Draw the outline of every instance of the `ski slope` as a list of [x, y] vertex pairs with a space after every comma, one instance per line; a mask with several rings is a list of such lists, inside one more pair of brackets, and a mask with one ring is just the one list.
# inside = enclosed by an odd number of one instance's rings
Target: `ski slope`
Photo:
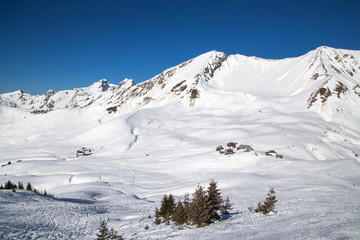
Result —
[[[359, 114], [356, 110], [360, 100], [351, 90], [351, 84], [358, 84], [357, 75], [346, 83], [350, 92], [341, 99], [332, 94], [326, 103], [333, 112], [326, 117], [321, 110], [321, 100], [316, 101], [313, 108], [307, 108], [308, 95], [327, 81], [329, 76], [323, 75], [324, 82], [309, 86], [307, 80], [314, 72], [301, 74], [302, 65], [308, 69], [315, 52], [298, 58], [279, 60], [264, 60], [235, 55], [222, 59], [222, 66], [218, 68], [217, 52], [210, 52], [181, 67], [167, 80], [164, 88], [157, 86], [137, 98], [131, 97], [128, 103], [120, 104], [117, 112], [110, 113], [105, 109], [114, 103], [106, 104], [108, 100], [84, 107], [74, 108], [60, 107], [44, 114], [32, 114], [28, 107], [14, 108], [4, 104], [0, 109], [0, 163], [7, 165], [0, 168], [0, 182], [30, 182], [35, 188], [52, 193], [54, 197], [19, 190], [15, 193], [8, 190], [0, 191], [0, 239], [94, 239], [101, 220], [109, 220], [109, 224], [127, 239], [360, 239], [360, 211], [360, 141]], [[228, 196], [233, 204], [231, 215], [222, 221], [203, 228], [153, 225], [155, 207], [159, 207], [163, 195], [171, 193], [180, 201], [186, 192], [192, 193], [198, 184], [207, 185], [212, 178], [216, 181], [224, 197]], [[264, 200], [270, 187], [275, 187], [277, 200], [276, 213], [267, 216], [248, 212], [248, 208]], [[185, 91], [176, 96], [167, 94], [168, 90], [184, 80], [198, 90], [199, 96], [192, 107], [189, 106], [189, 96]], [[223, 155], [214, 150], [219, 145], [225, 146], [230, 141], [251, 145], [254, 151]], [[76, 157], [76, 151], [84, 147], [93, 149], [92, 155]], [[265, 151], [273, 150], [282, 155], [282, 159], [266, 156]], [[138, 108], [146, 94], [152, 95], [154, 100]], [[101, 96], [109, 95], [113, 85], [108, 90], [97, 92]], [[279, 74], [270, 75], [273, 63]], [[127, 79], [128, 87], [134, 90], [135, 86]], [[201, 73], [196, 86], [196, 76], [200, 68]], [[207, 66], [214, 73], [205, 75]], [[265, 75], [271, 84], [267, 85]], [[336, 111], [339, 106], [343, 111]]]

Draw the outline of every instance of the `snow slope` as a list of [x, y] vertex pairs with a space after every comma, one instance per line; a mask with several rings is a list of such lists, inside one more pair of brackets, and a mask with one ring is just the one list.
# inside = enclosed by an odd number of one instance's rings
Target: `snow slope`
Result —
[[[321, 47], [300, 57], [280, 60], [269, 60], [239, 55], [227, 55], [212, 51], [167, 70], [144, 83], [134, 85], [131, 80], [125, 80], [116, 86], [102, 80], [87, 88], [48, 93], [42, 96], [30, 96], [20, 92], [1, 94], [0, 121], [0, 163], [6, 165], [0, 168], [0, 182], [30, 182], [38, 189], [53, 193], [55, 198], [24, 191], [0, 191], [0, 238], [5, 239], [94, 239], [100, 219], [110, 219], [109, 225], [128, 239], [359, 239], [360, 159], [359, 73], [360, 52]], [[212, 179], [216, 180], [224, 196], [229, 196], [235, 206], [229, 219], [200, 229], [185, 227], [154, 225], [152, 216], [163, 195], [171, 193], [181, 200], [185, 192], [192, 192], [198, 184], [206, 185]], [[266, 216], [249, 213], [248, 208], [264, 200], [270, 187], [274, 187], [278, 201], [276, 214]], [[222, 155], [214, 150], [219, 145], [225, 146], [228, 141], [252, 145], [254, 152], [237, 152], [232, 155]], [[83, 147], [94, 149], [92, 156], [75, 157], [75, 152]], [[264, 153], [272, 149], [283, 156], [281, 160]], [[33, 110], [46, 110], [46, 113], [34, 114]], [[117, 111], [107, 111], [110, 106]]]

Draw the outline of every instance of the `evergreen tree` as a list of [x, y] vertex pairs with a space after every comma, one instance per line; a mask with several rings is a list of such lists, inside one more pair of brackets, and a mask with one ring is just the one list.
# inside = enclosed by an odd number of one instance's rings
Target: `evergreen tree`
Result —
[[275, 212], [274, 209], [275, 209], [275, 205], [278, 200], [276, 200], [275, 192], [274, 188], [270, 188], [269, 193], [268, 193], [266, 198], [264, 202], [265, 203], [258, 203], [258, 207], [253, 211], [257, 212], [255, 213], [260, 212], [264, 214], [267, 214], [271, 212]]
[[218, 221], [222, 220], [221, 219], [220, 214], [219, 216], [218, 211], [220, 211], [222, 207], [223, 202], [224, 202], [221, 196], [221, 193], [217, 186], [217, 183], [213, 180], [210, 181], [207, 192], [207, 203], [209, 211], [210, 217], [210, 218], [207, 223], [208, 224], [212, 223], [217, 220]]
[[31, 184], [32, 183], [27, 183], [26, 190], [31, 191], [33, 190], [33, 188]]
[[186, 214], [185, 209], [181, 201], [178, 201], [178, 202], [173, 214], [173, 221], [175, 221], [177, 225], [181, 225], [185, 223], [186, 219]]
[[17, 185], [12, 183], [9, 179], [7, 183], [6, 181], [4, 188], [7, 189], [16, 189], [17, 187]]
[[186, 224], [190, 224], [190, 218], [189, 214], [190, 212], [191, 200], [189, 194], [190, 193], [185, 193], [183, 204], [185, 215], [185, 222]]
[[225, 214], [229, 214], [229, 210], [232, 210], [232, 205], [230, 201], [229, 197], [227, 197], [224, 202], [224, 203], [221, 208], [221, 213]]
[[12, 184], [10, 180], [7, 180], [9, 181], [4, 184], [4, 189], [12, 189]]
[[119, 235], [117, 231], [112, 228], [111, 228], [110, 232], [109, 235], [110, 233], [110, 238], [108, 239], [113, 240], [123, 240], [123, 237], [120, 235]]
[[22, 182], [19, 182], [18, 185], [18, 189], [24, 190], [24, 186]]
[[172, 216], [175, 210], [176, 206], [175, 200], [172, 194], [170, 194], [168, 198], [168, 206], [167, 208], [170, 216]]
[[201, 227], [206, 226], [209, 221], [210, 221], [211, 217], [209, 210], [209, 208], [207, 203], [208, 196], [207, 196], [203, 186], [198, 185], [193, 196], [193, 198], [191, 203], [189, 215], [191, 224], [196, 226], [197, 227]]
[[170, 221], [171, 219], [176, 206], [174, 197], [170, 194], [169, 196], [165, 195], [164, 195], [160, 209], [160, 216], [164, 217], [163, 218], [163, 222], [167, 223], [165, 224], [170, 224]]
[[1, 183], [0, 188], [0, 189], [4, 189], [3, 185]]
[[170, 224], [170, 220], [169, 199], [167, 195], [164, 195], [160, 209], [160, 216], [164, 217], [163, 218], [163, 222], [167, 224], [167, 225]]
[[103, 221], [105, 220], [101, 221], [99, 228], [99, 233], [95, 235], [98, 237], [94, 240], [105, 240], [110, 238], [109, 229], [108, 229], [105, 221]]
[[117, 231], [115, 231], [112, 227], [110, 230], [108, 229], [105, 221], [101, 221], [99, 228], [99, 233], [95, 235], [98, 237], [94, 240], [123, 240], [122, 236], [117, 233]]
[[163, 223], [167, 224], [165, 225], [170, 225], [170, 221], [172, 217], [169, 212], [166, 212], [164, 216], [163, 217]]
[[161, 223], [161, 217], [160, 212], [158, 208], [156, 208], [155, 211], [155, 219], [154, 223], [158, 225]]
[[160, 213], [160, 216], [164, 217], [165, 215], [168, 210], [167, 211], [168, 201], [168, 196], [165, 194], [161, 202], [161, 205], [159, 213]]

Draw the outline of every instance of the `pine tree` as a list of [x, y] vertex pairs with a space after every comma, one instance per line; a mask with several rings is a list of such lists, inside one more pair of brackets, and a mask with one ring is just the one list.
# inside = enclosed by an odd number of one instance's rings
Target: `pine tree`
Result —
[[232, 205], [230, 201], [229, 197], [227, 197], [224, 202], [224, 203], [221, 208], [221, 213], [225, 214], [229, 214], [229, 210], [232, 210]]
[[161, 202], [161, 205], [159, 213], [161, 214], [159, 215], [163, 217], [165, 216], [167, 211], [168, 211], [167, 206], [168, 208], [168, 196], [166, 195], [165, 194]]
[[189, 193], [185, 193], [183, 204], [184, 209], [185, 213], [185, 222], [186, 224], [190, 224], [190, 217], [189, 215], [190, 211], [191, 201]]
[[274, 188], [270, 188], [269, 193], [268, 193], [266, 198], [264, 202], [265, 203], [258, 203], [258, 207], [253, 211], [257, 212], [255, 213], [260, 212], [264, 214], [268, 214], [271, 212], [275, 212], [274, 209], [275, 209], [275, 205], [278, 200], [276, 200], [275, 192]]
[[221, 219], [220, 214], [219, 216], [218, 211], [220, 211], [223, 203], [224, 202], [221, 196], [221, 193], [217, 186], [217, 183], [213, 180], [210, 181], [207, 192], [207, 203], [209, 210], [210, 215], [210, 219], [207, 222], [207, 224], [213, 223], [215, 220], [220, 221]]
[[185, 209], [181, 201], [178, 201], [178, 202], [173, 214], [173, 221], [175, 221], [177, 225], [181, 225], [185, 223], [186, 219], [186, 214]]
[[120, 235], [119, 235], [117, 231], [115, 231], [112, 227], [110, 231], [109, 235], [110, 233], [110, 238], [108, 239], [113, 240], [123, 240], [123, 237]]
[[176, 206], [175, 200], [172, 194], [170, 194], [168, 198], [168, 206], [167, 208], [170, 216], [172, 216], [175, 210]]
[[12, 189], [12, 184], [10, 180], [7, 180], [9, 181], [4, 184], [4, 189]]
[[158, 208], [156, 208], [155, 211], [155, 219], [154, 223], [158, 225], [161, 223], [161, 217], [160, 212]]
[[123, 240], [122, 236], [118, 234], [119, 233], [112, 228], [109, 230], [105, 221], [101, 221], [99, 228], [99, 233], [95, 235], [98, 237], [94, 240]]
[[209, 208], [207, 202], [208, 197], [207, 196], [203, 186], [199, 185], [196, 189], [194, 194], [193, 195], [193, 199], [191, 203], [189, 215], [191, 224], [196, 226], [197, 227], [202, 227], [207, 225], [211, 218], [211, 216], [209, 212]]
[[24, 190], [24, 186], [22, 182], [19, 182], [18, 185], [18, 189]]
[[169, 212], [165, 212], [167, 213], [163, 216], [163, 223], [165, 223], [165, 225], [170, 225], [170, 221], [172, 217]]
[[165, 195], [164, 195], [160, 209], [160, 216], [164, 217], [163, 218], [163, 222], [167, 223], [165, 224], [170, 224], [170, 221], [171, 219], [176, 206], [174, 197], [170, 194], [169, 196]]
[[7, 183], [6, 181], [4, 188], [7, 189], [16, 189], [17, 187], [17, 185], [12, 183], [9, 179]]
[[105, 221], [103, 221], [105, 220], [101, 221], [99, 228], [99, 233], [95, 235], [98, 237], [94, 240], [105, 240], [110, 238], [109, 229], [108, 229]]
[[167, 224], [168, 226], [170, 223], [170, 218], [169, 201], [169, 197], [166, 195], [164, 195], [160, 209], [160, 216], [164, 217], [163, 218], [163, 222]]
[[4, 189], [3, 185], [1, 183], [0, 188], [0, 189]]
[[31, 191], [33, 190], [33, 188], [31, 184], [32, 183], [27, 183], [26, 190]]

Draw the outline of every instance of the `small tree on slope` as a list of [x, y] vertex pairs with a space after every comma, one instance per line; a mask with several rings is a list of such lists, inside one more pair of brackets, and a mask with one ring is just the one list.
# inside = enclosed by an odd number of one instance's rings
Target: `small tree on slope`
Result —
[[217, 186], [217, 183], [213, 180], [210, 181], [207, 192], [207, 206], [209, 210], [210, 218], [209, 220], [208, 218], [207, 224], [213, 223], [215, 221], [220, 221], [221, 219], [220, 214], [219, 216], [218, 211], [220, 211], [223, 203], [224, 202], [222, 198], [221, 193]]
[[275, 192], [274, 188], [270, 188], [269, 193], [268, 193], [266, 198], [264, 202], [262, 203], [259, 202], [257, 207], [254, 211], [257, 213], [258, 212], [260, 212], [264, 214], [268, 214], [271, 212], [275, 212], [274, 209], [275, 209], [275, 205], [278, 200], [276, 200]]
[[95, 235], [98, 237], [94, 240], [123, 240], [122, 236], [120, 235], [118, 235], [117, 231], [115, 231], [112, 227], [110, 230], [108, 229], [105, 221], [101, 221], [99, 228], [99, 233]]
[[31, 184], [32, 183], [27, 183], [26, 190], [31, 191], [33, 190], [33, 188]]
[[155, 213], [155, 219], [154, 223], [158, 225], [161, 223], [161, 217], [160, 212], [158, 208], [156, 208]]
[[109, 239], [110, 237], [109, 229], [108, 229], [105, 221], [101, 221], [99, 228], [99, 233], [95, 235], [98, 237], [94, 240], [102, 240]]
[[164, 196], [162, 200], [162, 201], [159, 213], [163, 218], [163, 222], [167, 223], [165, 224], [170, 224], [170, 221], [174, 212], [176, 206], [174, 197], [170, 194], [169, 196], [165, 195]]
[[229, 197], [227, 197], [224, 202], [224, 203], [221, 208], [221, 213], [225, 214], [229, 214], [229, 210], [230, 210], [234, 209], [232, 207], [232, 203], [230, 201]]
[[190, 211], [191, 201], [189, 193], [185, 193], [183, 204], [184, 209], [185, 213], [185, 222], [186, 224], [190, 224], [190, 215], [189, 217]]
[[181, 201], [178, 201], [177, 205], [173, 214], [173, 221], [175, 221], [177, 225], [181, 225], [185, 223], [186, 219], [186, 214], [185, 209]]
[[203, 187], [199, 185], [196, 189], [194, 195], [193, 193], [193, 198], [190, 206], [190, 210], [189, 215], [191, 223], [197, 227], [203, 227], [207, 225], [210, 222], [211, 218], [210, 209], [209, 209], [207, 200], [208, 198], [205, 191]]
[[17, 185], [12, 183], [9, 179], [7, 183], [6, 181], [4, 188], [7, 189], [16, 189], [17, 187]]

